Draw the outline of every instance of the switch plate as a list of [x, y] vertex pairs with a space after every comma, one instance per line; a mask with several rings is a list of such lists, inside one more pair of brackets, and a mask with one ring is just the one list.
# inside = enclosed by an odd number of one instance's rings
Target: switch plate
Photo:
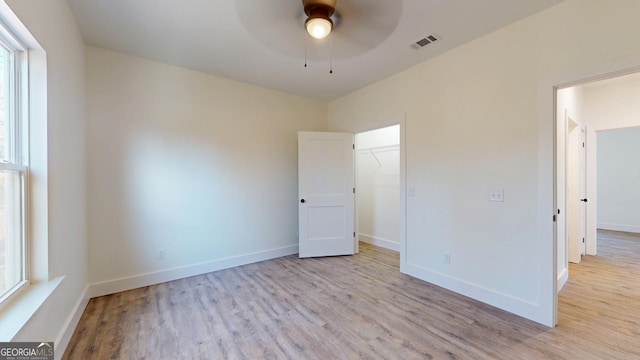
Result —
[[504, 202], [504, 190], [500, 189], [494, 189], [489, 192], [489, 201], [494, 202]]
[[408, 196], [413, 197], [415, 196], [415, 188], [414, 186], [410, 186], [408, 190]]
[[445, 252], [443, 255], [443, 262], [446, 264], [450, 264], [451, 259], [450, 254], [451, 253]]

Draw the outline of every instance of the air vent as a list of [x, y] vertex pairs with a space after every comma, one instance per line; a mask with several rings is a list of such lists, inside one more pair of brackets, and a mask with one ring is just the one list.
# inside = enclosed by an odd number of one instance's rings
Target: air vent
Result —
[[418, 49], [433, 43], [439, 40], [439, 36], [435, 35], [436, 34], [431, 34], [422, 39], [419, 40], [413, 44], [411, 45], [415, 48]]

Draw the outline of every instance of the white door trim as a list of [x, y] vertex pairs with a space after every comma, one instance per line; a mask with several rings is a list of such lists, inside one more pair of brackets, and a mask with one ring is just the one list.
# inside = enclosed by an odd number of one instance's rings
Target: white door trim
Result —
[[406, 140], [406, 131], [407, 115], [406, 114], [399, 120], [400, 130], [400, 149], [399, 174], [400, 178], [399, 181], [400, 187], [399, 191], [400, 201], [400, 272], [406, 273], [407, 261], [407, 239], [406, 235], [407, 229], [407, 224], [406, 220], [407, 216], [406, 199], [407, 190], [406, 174], [407, 161], [406, 156], [406, 149], [407, 145]]
[[[403, 114], [394, 121], [388, 122], [383, 122], [372, 127], [368, 127], [359, 129], [353, 133], [361, 133], [365, 132], [397, 125], [400, 127], [400, 153], [399, 176], [400, 215], [399, 221], [400, 223], [400, 232], [399, 236], [400, 244], [400, 271], [406, 274], [405, 266], [406, 268], [406, 253], [407, 249], [406, 232], [406, 162], [406, 131], [407, 115]], [[358, 217], [357, 200], [356, 203], [356, 223], [356, 234], [359, 234], [357, 227], [358, 221], [357, 215]], [[360, 250], [357, 246], [356, 251]], [[358, 192], [356, 188], [356, 197]], [[357, 239], [355, 244], [358, 244]]]

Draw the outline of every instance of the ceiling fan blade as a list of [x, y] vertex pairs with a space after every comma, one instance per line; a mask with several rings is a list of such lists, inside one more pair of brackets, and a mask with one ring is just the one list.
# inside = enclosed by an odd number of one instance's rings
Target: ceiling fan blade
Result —
[[374, 48], [388, 38], [395, 30], [399, 22], [402, 12], [402, 6], [400, 1], [370, 0], [341, 0], [335, 13], [337, 17], [334, 36], [334, 45], [338, 48], [336, 52], [352, 53], [358, 51], [365, 52]]

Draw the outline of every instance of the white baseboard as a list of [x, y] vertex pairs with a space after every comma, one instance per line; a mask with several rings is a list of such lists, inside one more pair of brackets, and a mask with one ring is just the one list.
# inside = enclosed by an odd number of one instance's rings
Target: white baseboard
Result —
[[460, 294], [490, 305], [542, 324], [549, 326], [540, 319], [540, 308], [539, 304], [486, 288], [482, 286], [475, 284], [421, 267], [414, 264], [404, 264], [401, 268], [402, 272], [417, 278]]
[[54, 354], [56, 360], [60, 360], [65, 352], [67, 347], [84, 311], [89, 301], [88, 290], [89, 292], [89, 286], [87, 285], [82, 293], [75, 306], [56, 339], [54, 344], [55, 346], [55, 350]]
[[568, 269], [564, 268], [562, 271], [558, 276], [557, 285], [557, 290], [558, 292], [563, 288], [566, 283], [568, 279]]
[[620, 231], [625, 232], [640, 233], [640, 226], [632, 225], [617, 224], [607, 223], [598, 222], [597, 224], [597, 228], [600, 229], [607, 230]]
[[359, 234], [359, 241], [369, 243], [374, 245], [398, 252], [400, 251], [400, 243], [385, 239], [369, 235], [363, 234]]
[[285, 247], [227, 258], [165, 270], [95, 283], [89, 285], [89, 297], [92, 298], [129, 290], [142, 287], [185, 278], [234, 267], [263, 261], [298, 253], [298, 245], [294, 245]]

